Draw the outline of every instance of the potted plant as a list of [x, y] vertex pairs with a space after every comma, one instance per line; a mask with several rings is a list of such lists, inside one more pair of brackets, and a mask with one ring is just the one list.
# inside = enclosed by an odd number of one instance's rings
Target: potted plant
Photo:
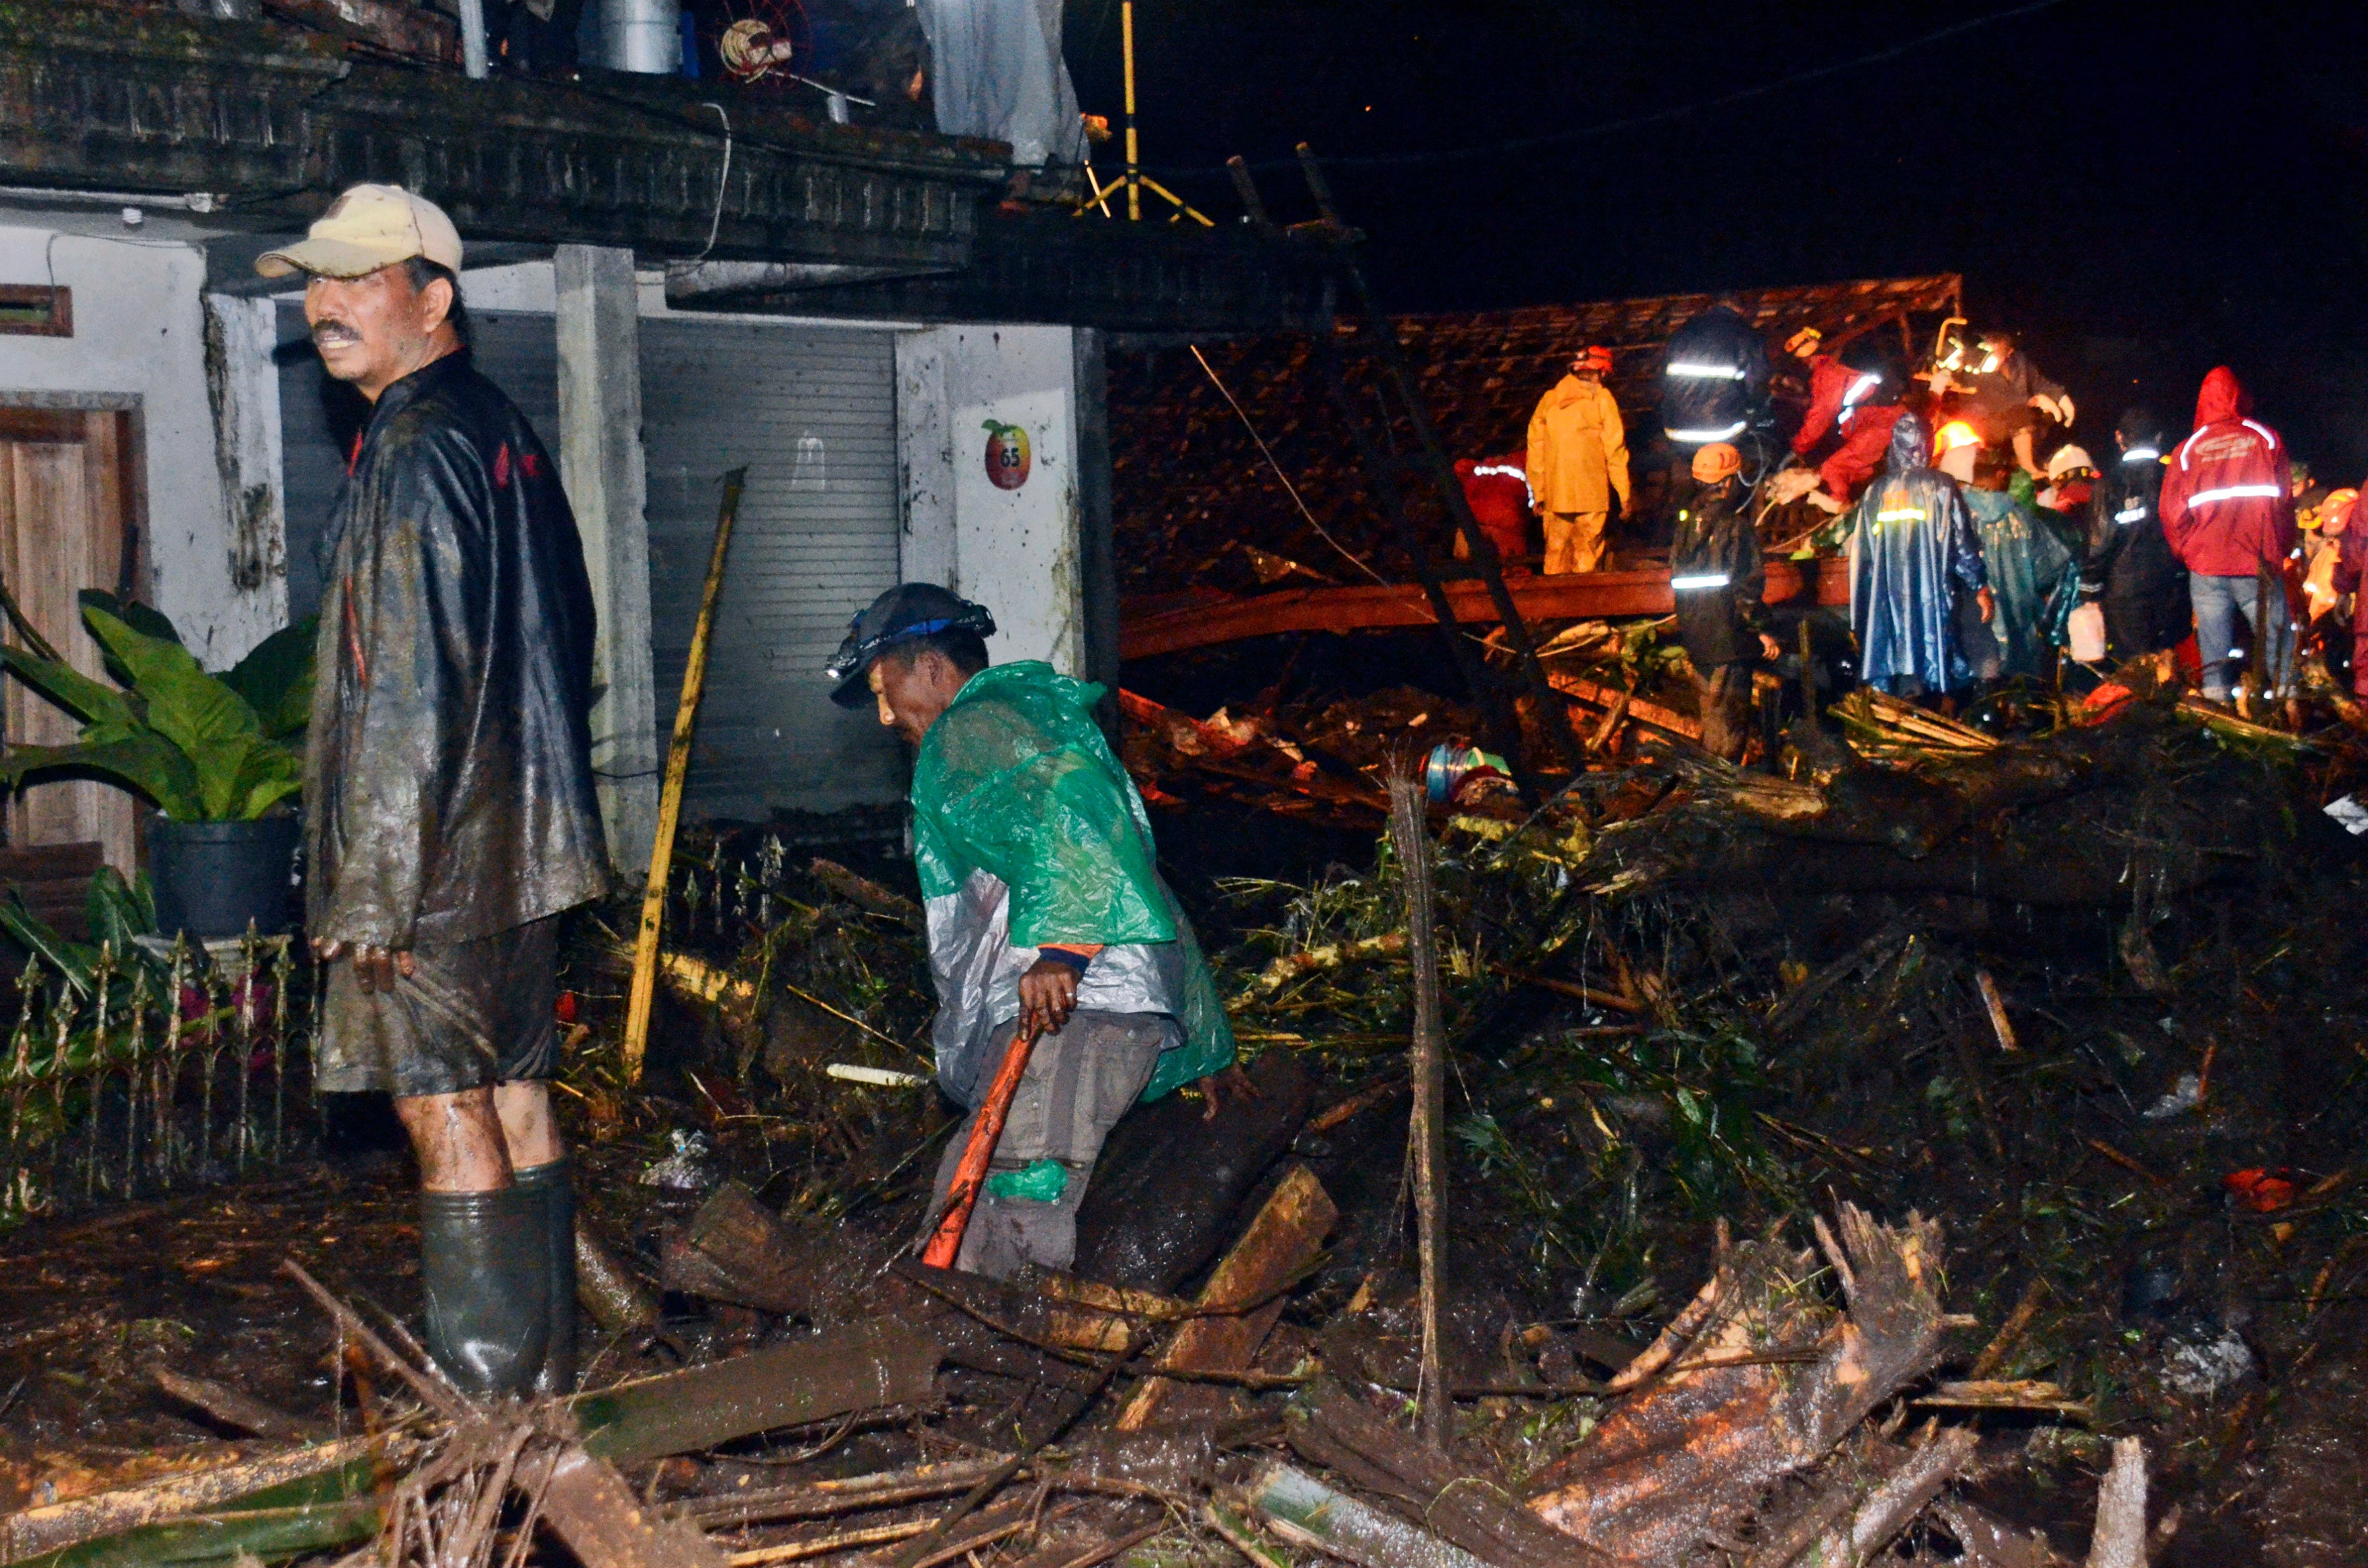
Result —
[[314, 624], [309, 619], [268, 637], [228, 672], [208, 673], [184, 645], [169, 619], [152, 608], [93, 590], [80, 596], [84, 621], [102, 648], [119, 689], [80, 673], [50, 650], [0, 649], [8, 669], [84, 722], [79, 741], [63, 746], [17, 745], [0, 756], [0, 777], [13, 789], [34, 776], [64, 772], [108, 778], [157, 807], [145, 835], [158, 930], [208, 939], [293, 929], [301, 913], [291, 893], [300, 820], [284, 803], [302, 788], [301, 734], [310, 711]]

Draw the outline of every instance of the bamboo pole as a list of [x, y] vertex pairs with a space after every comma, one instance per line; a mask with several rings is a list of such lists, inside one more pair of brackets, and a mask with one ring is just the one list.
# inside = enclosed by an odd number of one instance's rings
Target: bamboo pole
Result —
[[1417, 1225], [1417, 1257], [1422, 1344], [1417, 1396], [1420, 1435], [1442, 1451], [1452, 1436], [1452, 1407], [1441, 1364], [1441, 1304], [1444, 1238], [1440, 1213], [1445, 1157], [1443, 1036], [1429, 844], [1421, 775], [1413, 755], [1395, 756], [1387, 779], [1392, 804], [1390, 832], [1405, 886], [1408, 945], [1414, 977], [1414, 1011], [1411, 1066], [1414, 1102], [1409, 1130]]
[[643, 1067], [658, 965], [659, 945], [666, 887], [716, 606], [719, 599], [726, 557], [747, 470], [744, 467], [726, 472], [712, 551], [688, 658], [667, 760], [637, 938], [623, 1048], [626, 1083], [638, 1083]]

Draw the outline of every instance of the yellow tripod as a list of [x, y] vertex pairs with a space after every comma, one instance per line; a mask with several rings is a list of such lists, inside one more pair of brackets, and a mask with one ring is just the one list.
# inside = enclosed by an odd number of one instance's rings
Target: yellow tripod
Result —
[[1141, 170], [1136, 117], [1136, 99], [1133, 0], [1121, 0], [1121, 19], [1124, 100], [1124, 137], [1125, 165], [1123, 173], [1104, 185], [1094, 174], [1089, 156], [1085, 168], [1091, 193], [1081, 201], [1076, 214], [1082, 216], [1088, 208], [1097, 209], [1105, 216], [1112, 216], [1108, 199], [1114, 192], [1124, 189], [1128, 220], [1142, 220], [1142, 195], [1145, 188], [1175, 208], [1171, 222], [1189, 217], [1204, 226], [1214, 227], [1212, 221]]

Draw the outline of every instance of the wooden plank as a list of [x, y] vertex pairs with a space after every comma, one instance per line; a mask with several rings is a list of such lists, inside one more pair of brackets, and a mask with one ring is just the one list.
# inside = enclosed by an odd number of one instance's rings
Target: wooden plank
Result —
[[1558, 691], [1608, 711], [1624, 700], [1625, 718], [1690, 741], [1699, 741], [1702, 728], [1696, 719], [1580, 676], [1556, 673], [1548, 677]]
[[877, 1320], [831, 1331], [806, 1341], [774, 1346], [727, 1360], [619, 1385], [576, 1397], [574, 1406], [591, 1455], [625, 1463], [707, 1447], [777, 1427], [799, 1425], [860, 1410], [925, 1403], [932, 1397], [942, 1350], [934, 1340], [902, 1324]]
[[585, 1568], [726, 1568], [726, 1556], [693, 1526], [664, 1518], [640, 1506], [613, 1463], [573, 1444], [558, 1458], [543, 1496], [543, 1517]]
[[84, 840], [45, 845], [0, 847], [0, 881], [21, 883], [88, 879], [103, 861], [103, 847], [97, 840]]
[[[1220, 1262], [1195, 1303], [1198, 1309], [1250, 1308], [1243, 1312], [1191, 1318], [1181, 1327], [1160, 1361], [1162, 1369], [1200, 1371], [1247, 1370], [1282, 1310], [1280, 1292], [1314, 1262], [1338, 1212], [1318, 1179], [1305, 1165], [1293, 1164], [1235, 1246]], [[1200, 1419], [1224, 1400], [1224, 1392], [1156, 1377], [1146, 1381], [1120, 1413], [1118, 1429], [1133, 1432], [1164, 1422]]]
[[[1141, 658], [1281, 632], [1342, 631], [1432, 626], [1437, 622], [1419, 586], [1392, 585], [1286, 590], [1201, 603], [1126, 619], [1121, 628], [1121, 658]], [[1675, 607], [1667, 569], [1516, 577], [1507, 583], [1516, 608], [1526, 621], [1634, 618], [1671, 614]], [[1496, 612], [1486, 585], [1474, 580], [1445, 584], [1449, 602], [1459, 623], [1484, 626], [1496, 623]], [[1772, 560], [1766, 563], [1765, 602], [1787, 605], [1804, 597], [1809, 584], [1802, 563]], [[1847, 571], [1837, 563], [1816, 562], [1814, 603], [1847, 604]]]

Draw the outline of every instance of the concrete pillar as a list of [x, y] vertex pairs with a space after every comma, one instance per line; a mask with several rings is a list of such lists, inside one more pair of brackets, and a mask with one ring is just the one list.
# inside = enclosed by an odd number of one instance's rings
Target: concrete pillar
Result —
[[[990, 608], [999, 627], [988, 648], [996, 662], [1042, 658], [1068, 675], [1088, 669], [1087, 571], [1081, 546], [1076, 333], [1065, 325], [950, 325], [903, 334], [897, 351], [899, 448], [903, 474], [904, 532], [899, 571], [905, 579], [939, 582]], [[1031, 460], [1023, 482], [1008, 489], [990, 479], [985, 459], [991, 426], [1016, 426], [1025, 437]]]
[[1107, 705], [1115, 722], [1115, 694], [1120, 676], [1120, 624], [1112, 507], [1112, 471], [1108, 412], [1105, 334], [1097, 329], [1078, 328], [1074, 334], [1075, 506], [1083, 616], [1083, 677], [1108, 686], [1113, 693]]
[[948, 357], [953, 335], [949, 328], [899, 332], [895, 344], [896, 404], [901, 502], [900, 580], [955, 587], [960, 577], [959, 543], [955, 506], [953, 439], [949, 422]]
[[279, 367], [276, 362], [277, 305], [271, 299], [210, 294], [203, 297], [205, 367], [213, 422], [214, 449], [225, 510], [223, 533], [230, 595], [207, 606], [211, 612], [197, 625], [181, 622], [182, 632], [211, 667], [225, 667], [289, 618]]
[[583, 540], [598, 618], [595, 661], [595, 684], [605, 688], [592, 712], [593, 756], [612, 862], [628, 877], [645, 870], [655, 836], [662, 763], [651, 641], [651, 609], [638, 336], [638, 297], [631, 250], [562, 244], [554, 254], [560, 470]]

